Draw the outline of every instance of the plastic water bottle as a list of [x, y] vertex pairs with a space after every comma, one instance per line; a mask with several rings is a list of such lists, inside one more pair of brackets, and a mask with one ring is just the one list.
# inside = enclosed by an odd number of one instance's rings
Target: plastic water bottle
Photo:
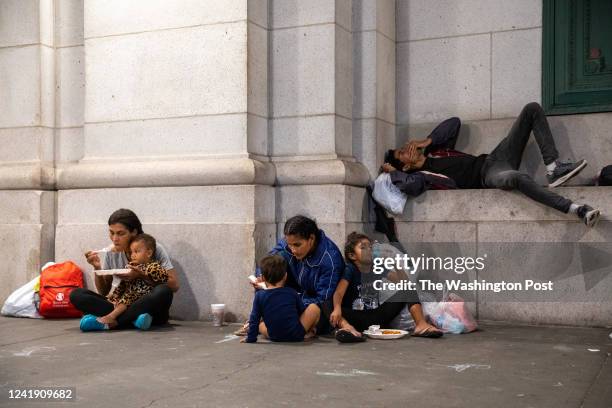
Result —
[[364, 310], [365, 306], [365, 305], [362, 299], [361, 298], [357, 298], [353, 303], [352, 308], [354, 310]]
[[378, 299], [376, 298], [372, 298], [370, 304], [370, 309], [377, 309], [379, 306]]

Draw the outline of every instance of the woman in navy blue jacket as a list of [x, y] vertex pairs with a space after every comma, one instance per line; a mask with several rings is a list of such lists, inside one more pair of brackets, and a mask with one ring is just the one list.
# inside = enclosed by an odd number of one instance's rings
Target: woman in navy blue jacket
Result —
[[[326, 236], [323, 230], [319, 229], [315, 221], [307, 217], [299, 215], [288, 219], [284, 227], [284, 236], [270, 252], [270, 255], [279, 254], [286, 260], [288, 267], [288, 274], [286, 286], [294, 288], [300, 295], [305, 305], [316, 304], [320, 307], [325, 301], [332, 299], [333, 295], [345, 266], [341, 252], [334, 242]], [[260, 272], [258, 267], [256, 274], [258, 282], [262, 281]], [[319, 332], [326, 331], [327, 327], [320, 327]], [[257, 282], [252, 284], [257, 290]]]

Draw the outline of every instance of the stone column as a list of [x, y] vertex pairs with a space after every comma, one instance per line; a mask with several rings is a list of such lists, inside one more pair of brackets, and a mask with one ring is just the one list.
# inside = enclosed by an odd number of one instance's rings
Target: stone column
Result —
[[24, 1], [8, 0], [0, 3], [0, 67], [3, 74], [0, 78], [0, 85], [2, 104], [0, 110], [0, 137], [3, 146], [0, 158], [4, 165], [0, 169], [0, 189], [53, 189], [53, 167], [54, 90], [53, 1], [29, 0]]
[[64, 0], [55, 2], [55, 44], [56, 54], [55, 77], [56, 86], [55, 99], [56, 108], [55, 121], [55, 167], [60, 169], [73, 164], [82, 158], [83, 154], [84, 134], [85, 77], [85, 55], [83, 31], [84, 27], [84, 0]]
[[[367, 167], [373, 170], [379, 153], [374, 150], [387, 130], [366, 135], [362, 127], [387, 127], [394, 119], [387, 114], [390, 105], [377, 96], [376, 115], [353, 107], [353, 100], [374, 95], [363, 90], [372, 79], [359, 70], [354, 82], [352, 66], [362, 59], [353, 59], [352, 0], [319, 0], [311, 2], [292, 0], [170, 1], [74, 0], [70, 1], [34, 0], [1, 2], [0, 63], [10, 75], [0, 79], [0, 88], [11, 102], [0, 114], [0, 134], [8, 149], [1, 151], [0, 187], [7, 201], [18, 202], [22, 212], [4, 214], [0, 228], [11, 228], [17, 242], [20, 228], [39, 229], [40, 239], [27, 247], [40, 248], [38, 262], [19, 267], [33, 277], [43, 260], [75, 260], [85, 269], [91, 287], [90, 267], [84, 262], [83, 251], [108, 245], [106, 219], [115, 208], [132, 208], [141, 218], [147, 231], [153, 233], [169, 250], [181, 280], [181, 290], [174, 301], [172, 316], [189, 319], [208, 318], [209, 303], [224, 302], [235, 318], [244, 318], [250, 307], [250, 292], [244, 281], [258, 260], [274, 243], [286, 219], [298, 213], [312, 216], [341, 247], [348, 230], [363, 229]], [[389, 101], [386, 67], [377, 62], [377, 86]], [[357, 50], [361, 50], [367, 31], [361, 22]], [[389, 13], [387, 5], [375, 6], [374, 13]]]
[[376, 177], [383, 160], [385, 149], [395, 147], [396, 117], [396, 85], [395, 32], [395, 0], [353, 0], [353, 39], [354, 91], [353, 114], [353, 150], [355, 157], [367, 167], [372, 178]]
[[76, 259], [88, 271], [82, 253], [108, 244], [106, 221], [111, 212], [119, 208], [130, 208], [138, 214], [144, 225], [169, 251], [179, 276], [181, 287], [173, 303], [171, 316], [187, 319], [208, 319], [210, 303], [226, 303], [230, 318], [244, 319], [250, 309], [251, 299], [246, 277], [254, 270], [255, 262], [275, 240], [274, 166], [268, 162], [267, 2], [263, 0], [156, 1], [87, 0], [84, 9], [85, 89], [82, 157], [58, 169], [58, 215], [56, 248], [58, 259]]
[[11, 292], [37, 275], [42, 264], [53, 258], [53, 249], [55, 193], [49, 190], [54, 188], [54, 113], [55, 109], [54, 74], [55, 57], [54, 38], [54, 13], [52, 0], [8, 0], [0, 2], [0, 87], [0, 188], [0, 256], [3, 260], [0, 269], [0, 278], [3, 283], [0, 288], [0, 303], [4, 301]]
[[76, 165], [64, 168], [58, 175], [59, 189], [77, 188], [231, 184], [252, 183], [272, 184], [273, 167], [264, 163], [267, 152], [267, 67], [266, 2], [244, 0], [198, 2], [194, 1], [101, 1], [86, 1], [85, 14], [86, 85], [84, 150], [83, 156]]
[[363, 188], [368, 178], [367, 170], [353, 158], [352, 127], [353, 75], [351, 18], [353, 3], [349, 0], [319, 0], [315, 1], [283, 0], [270, 0], [270, 73], [270, 104], [271, 110], [270, 133], [270, 155], [276, 166], [277, 200], [277, 221], [279, 225], [279, 235], [286, 219], [299, 213], [314, 217], [338, 245], [342, 245], [347, 229], [362, 223]]

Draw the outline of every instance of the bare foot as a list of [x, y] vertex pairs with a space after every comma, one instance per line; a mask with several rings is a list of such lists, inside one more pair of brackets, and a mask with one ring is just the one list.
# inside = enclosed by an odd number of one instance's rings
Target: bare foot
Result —
[[307, 340], [312, 339], [316, 337], [316, 330], [314, 329], [312, 329], [306, 333], [304, 337], [304, 340]]
[[360, 337], [362, 336], [362, 333], [358, 331], [353, 327], [348, 328], [342, 329], [348, 331], [355, 336]]
[[234, 335], [241, 336], [246, 336], [248, 333], [249, 322], [247, 321], [242, 327], [234, 332]]
[[360, 337], [362, 336], [362, 333], [358, 331], [351, 325], [347, 323], [348, 324], [344, 324], [342, 328], [341, 326], [338, 330], [344, 330], [349, 332], [355, 336]]
[[97, 321], [101, 323], [106, 324], [110, 327], [109, 328], [115, 327], [117, 325], [117, 321], [113, 318], [108, 316], [102, 316], [104, 317], [99, 317], [98, 316]]

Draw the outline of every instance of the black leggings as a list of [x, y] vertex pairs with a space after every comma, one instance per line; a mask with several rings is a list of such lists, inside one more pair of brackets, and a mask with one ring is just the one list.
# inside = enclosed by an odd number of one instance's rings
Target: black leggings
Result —
[[[169, 311], [173, 297], [173, 292], [166, 284], [160, 284], [154, 288], [151, 292], [143, 296], [128, 307], [126, 311], [117, 318], [117, 329], [123, 329], [132, 327], [132, 322], [141, 314], [146, 313], [150, 314], [153, 318], [152, 324], [163, 324], [167, 322], [169, 317]], [[75, 307], [86, 314], [91, 314], [100, 317], [109, 314], [114, 308], [113, 304], [106, 299], [106, 297], [87, 289], [77, 288], [72, 291], [70, 295], [70, 301]]]
[[[349, 307], [342, 307], [342, 316], [357, 330], [361, 332], [365, 330], [372, 325], [379, 325], [384, 328], [388, 327], [389, 323], [398, 315], [406, 304], [406, 302], [399, 302], [387, 301], [375, 309], [365, 310], [354, 310]], [[333, 309], [333, 304], [331, 300], [323, 304], [322, 309], [323, 314], [328, 322]], [[410, 302], [408, 304], [409, 308], [418, 303]]]

